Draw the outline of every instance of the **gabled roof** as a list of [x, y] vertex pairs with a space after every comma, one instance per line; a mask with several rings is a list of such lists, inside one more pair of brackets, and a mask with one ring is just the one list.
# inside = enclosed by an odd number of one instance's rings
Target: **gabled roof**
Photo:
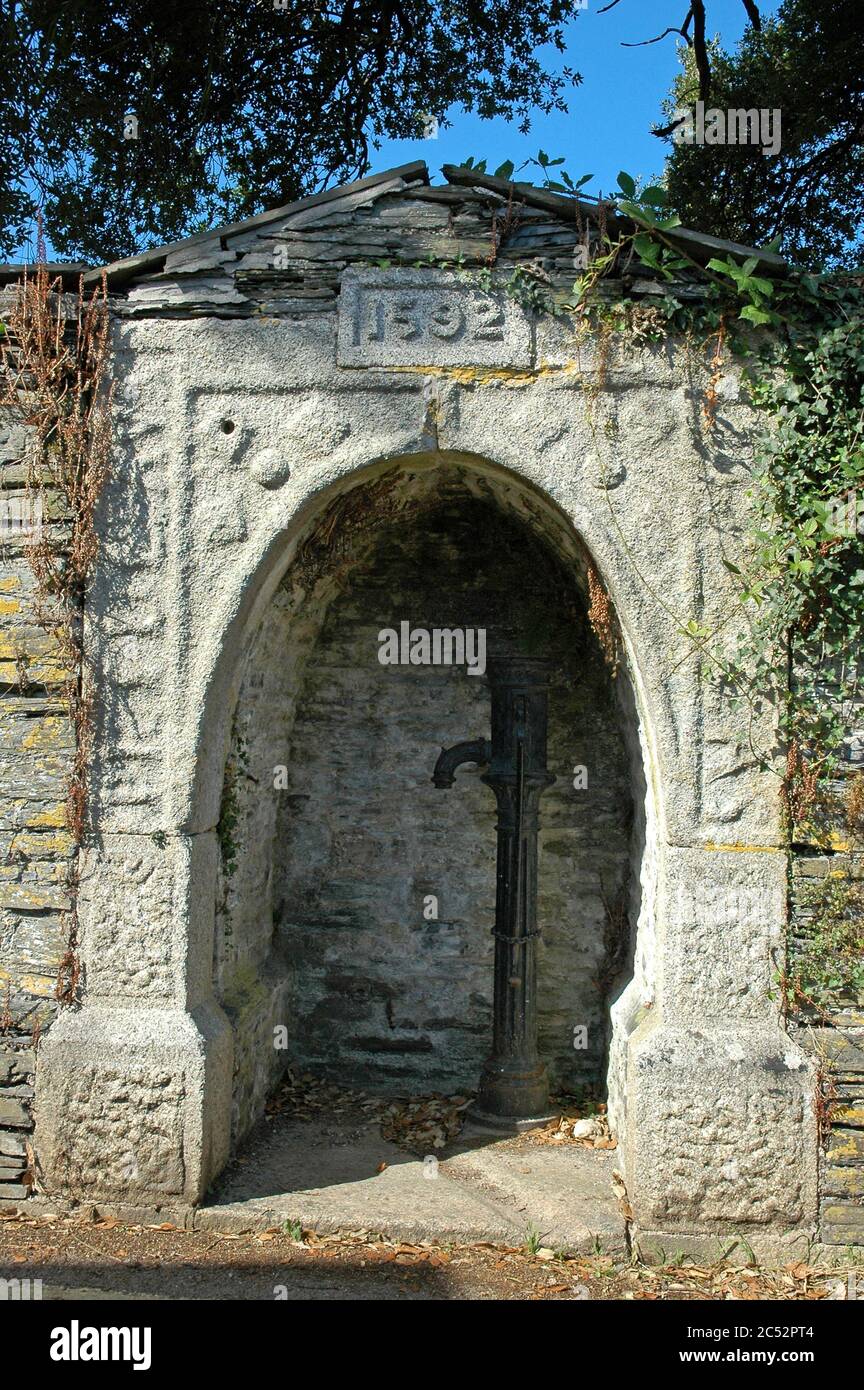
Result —
[[[66, 285], [73, 285], [83, 271], [85, 285], [95, 285], [105, 274], [110, 287], [118, 289], [142, 275], [151, 276], [165, 270], [168, 259], [194, 259], [194, 249], [230, 251], [230, 241], [288, 218], [293, 229], [301, 229], [307, 212], [348, 210], [383, 194], [430, 186], [429, 170], [421, 159], [303, 198], [236, 223], [229, 224], [89, 270], [79, 263], [58, 263], [47, 266], [52, 275], [60, 275]], [[469, 193], [482, 194], [535, 207], [568, 225], [597, 215], [599, 200], [567, 196], [527, 183], [505, 179], [460, 166], [445, 164], [442, 171], [448, 183]], [[678, 242], [696, 260], [705, 261], [718, 254], [743, 259], [755, 256], [762, 267], [781, 275], [788, 267], [786, 261], [775, 253], [716, 238], [708, 234], [679, 227], [666, 233], [667, 238]], [[633, 221], [606, 202], [604, 214], [608, 226], [632, 229]], [[17, 279], [25, 268], [21, 265], [0, 265], [0, 285]]]

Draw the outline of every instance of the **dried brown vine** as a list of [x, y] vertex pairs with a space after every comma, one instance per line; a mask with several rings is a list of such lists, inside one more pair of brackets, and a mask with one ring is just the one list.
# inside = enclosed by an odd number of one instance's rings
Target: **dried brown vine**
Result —
[[785, 820], [790, 833], [795, 826], [801, 823], [816, 798], [819, 781], [818, 771], [812, 767], [802, 753], [797, 740], [793, 740], [788, 748], [785, 772], [780, 787], [780, 794]]
[[610, 599], [594, 566], [589, 563], [587, 570], [588, 596], [589, 597], [588, 616], [589, 622], [601, 648], [604, 658], [614, 678], [617, 674], [620, 661], [620, 642], [617, 623]]
[[[28, 431], [26, 482], [32, 510], [34, 498], [56, 497], [62, 503], [63, 519], [57, 528], [37, 526], [26, 551], [35, 579], [34, 619], [50, 637], [62, 678], [63, 696], [74, 732], [74, 752], [65, 797], [65, 818], [75, 851], [81, 846], [87, 822], [87, 773], [93, 746], [93, 691], [85, 660], [83, 636], [83, 602], [99, 549], [94, 513], [109, 472], [111, 385], [108, 379], [109, 323], [106, 279], [88, 295], [81, 279], [75, 296], [65, 294], [61, 277], [52, 278], [43, 263], [31, 274], [26, 272], [16, 287], [2, 342], [3, 392], [0, 405], [17, 413]], [[77, 854], [70, 861], [67, 947], [58, 971], [56, 998], [67, 1004], [77, 997], [79, 979], [77, 901]]]

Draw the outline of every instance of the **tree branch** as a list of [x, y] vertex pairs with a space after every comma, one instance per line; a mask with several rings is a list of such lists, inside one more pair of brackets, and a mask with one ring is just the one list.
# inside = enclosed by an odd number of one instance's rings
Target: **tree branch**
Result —
[[648, 40], [634, 43], [630, 43], [622, 42], [621, 46], [630, 47], [647, 46], [660, 41], [671, 33], [678, 33], [687, 41], [687, 34], [684, 27], [669, 26], [664, 30], [662, 34]]
[[754, 0], [742, 0], [745, 10], [752, 25], [757, 31], [761, 31], [761, 16], [757, 5]]
[[705, 0], [692, 0], [691, 9], [693, 20], [693, 45], [694, 57], [699, 78], [699, 95], [702, 102], [707, 101], [710, 91], [711, 74], [705, 34], [706, 28]]

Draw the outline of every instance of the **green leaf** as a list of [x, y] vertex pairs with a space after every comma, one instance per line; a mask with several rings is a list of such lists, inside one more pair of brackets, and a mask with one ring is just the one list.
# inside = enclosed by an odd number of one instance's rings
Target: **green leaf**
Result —
[[514, 171], [515, 165], [513, 160], [505, 160], [495, 171], [495, 176], [507, 179], [510, 179]]
[[620, 171], [617, 177], [617, 183], [626, 198], [630, 199], [634, 198], [636, 191], [636, 186], [635, 181], [626, 171]]
[[642, 192], [640, 196], [640, 201], [654, 207], [661, 208], [665, 207], [668, 201], [668, 196], [666, 192], [662, 187], [655, 185], [651, 185]]
[[642, 208], [637, 204], [625, 199], [619, 199], [619, 209], [633, 220], [643, 225], [653, 226], [657, 226], [657, 219], [653, 213], [649, 208]]
[[749, 275], [745, 283], [749, 291], [750, 286], [757, 288], [758, 292], [766, 296], [773, 296], [774, 288], [773, 282], [762, 277]]
[[756, 325], [760, 325], [772, 323], [775, 319], [775, 315], [769, 311], [764, 310], [754, 305], [746, 305], [739, 315], [739, 319], [744, 319]]
[[634, 249], [641, 260], [653, 266], [657, 265], [661, 249], [658, 243], [647, 233], [638, 233], [634, 239]]

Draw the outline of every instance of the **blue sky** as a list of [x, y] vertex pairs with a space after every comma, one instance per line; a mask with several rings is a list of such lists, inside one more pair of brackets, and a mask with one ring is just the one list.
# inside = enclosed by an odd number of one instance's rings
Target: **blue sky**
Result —
[[[502, 118], [487, 122], [454, 107], [448, 114], [453, 127], [440, 130], [438, 139], [387, 141], [372, 155], [372, 173], [415, 159], [426, 159], [434, 182], [441, 182], [440, 168], [443, 163], [460, 163], [469, 156], [487, 159], [490, 172], [508, 157], [518, 165], [542, 149], [552, 157], [565, 156], [565, 166], [574, 179], [591, 172], [595, 177], [584, 189], [591, 194], [614, 191], [619, 170], [646, 177], [662, 172], [666, 144], [649, 133], [660, 117], [660, 106], [678, 70], [675, 35], [646, 47], [624, 49], [621, 42], [636, 42], [654, 37], [669, 24], [683, 21], [687, 0], [624, 0], [605, 15], [598, 12], [606, 0], [588, 0], [588, 6], [569, 27], [567, 53], [563, 58], [551, 51], [549, 65], [568, 64], [582, 74], [582, 84], [569, 93], [569, 114], [538, 115], [527, 137]], [[708, 34], [720, 33], [725, 49], [733, 48], [743, 34], [747, 18], [741, 0], [707, 0]], [[767, 0], [759, 6], [763, 15], [775, 14], [780, 0]], [[536, 169], [521, 176], [538, 182]]]

